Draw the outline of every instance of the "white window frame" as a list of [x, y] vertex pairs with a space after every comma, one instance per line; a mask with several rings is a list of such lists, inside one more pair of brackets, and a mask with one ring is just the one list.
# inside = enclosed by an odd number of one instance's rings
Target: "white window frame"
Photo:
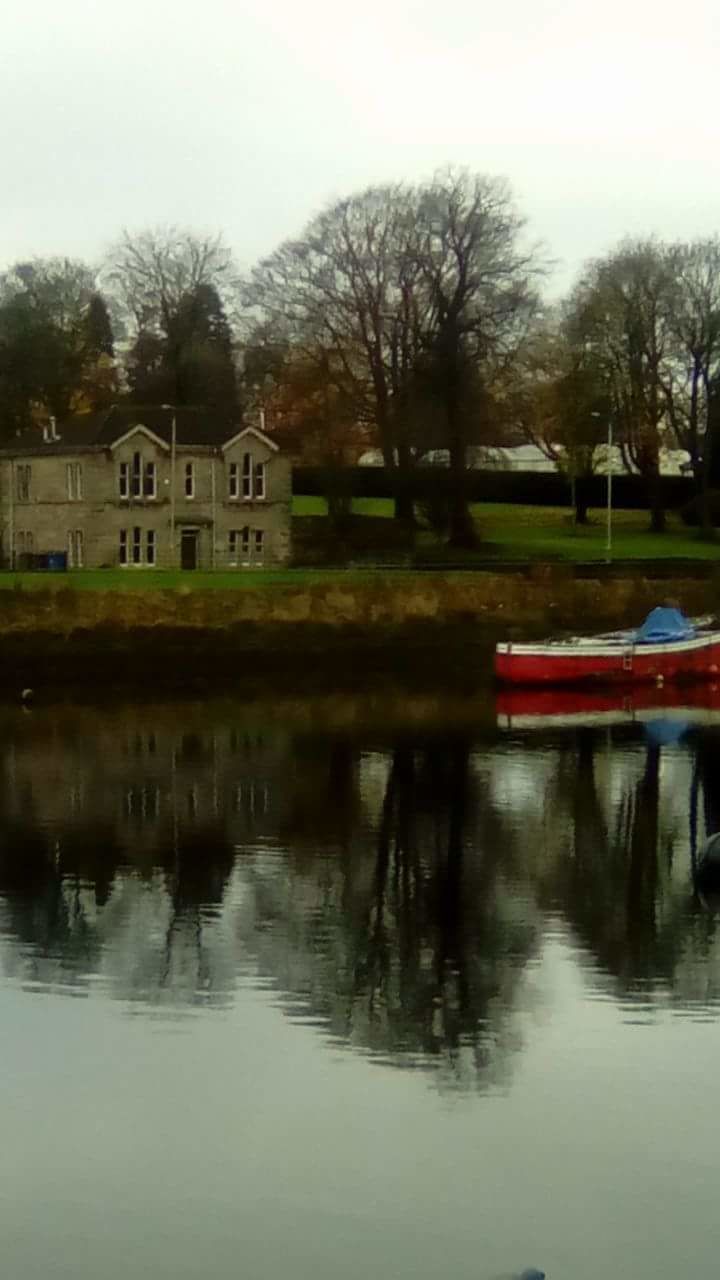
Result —
[[241, 552], [243, 563], [249, 563], [251, 531], [247, 525], [241, 529]]
[[253, 497], [253, 480], [254, 476], [253, 457], [251, 453], [247, 452], [243, 455], [242, 464], [242, 476], [241, 487], [242, 497], [243, 501], [251, 501]]
[[157, 497], [157, 466], [154, 460], [149, 460], [142, 464], [141, 463], [143, 479], [143, 498], [147, 500], [155, 500]]
[[239, 499], [240, 492], [239, 473], [239, 466], [237, 462], [232, 462], [229, 464], [228, 485], [228, 495], [229, 499], [235, 501]]
[[256, 563], [264, 562], [265, 550], [265, 533], [264, 529], [255, 529], [253, 539], [253, 558]]
[[74, 531], [74, 567], [80, 569], [84, 568], [84, 532], [81, 528]]
[[122, 528], [119, 532], [119, 565], [126, 568], [129, 564], [128, 529]]
[[120, 461], [119, 468], [118, 486], [119, 498], [122, 500], [129, 500], [130, 494], [130, 464], [126, 461]]
[[157, 541], [156, 532], [153, 528], [146, 531], [146, 564], [151, 567], [155, 567], [157, 559]]
[[264, 462], [259, 462], [255, 464], [253, 473], [254, 485], [254, 497], [258, 500], [265, 500], [266, 496], [266, 468]]
[[132, 548], [131, 563], [134, 567], [141, 566], [143, 562], [142, 529], [140, 526], [134, 526], [132, 532]]
[[192, 460], [185, 463], [184, 484], [184, 492], [186, 500], [193, 500], [195, 497], [195, 464]]
[[228, 563], [230, 567], [236, 567], [238, 563], [238, 547], [240, 540], [240, 531], [235, 529], [228, 530]]
[[78, 501], [83, 499], [83, 488], [82, 465], [79, 463], [66, 463], [67, 496], [69, 501]]
[[138, 451], [134, 451], [130, 471], [130, 490], [131, 496], [135, 499], [141, 499], [143, 496], [143, 488], [144, 472], [142, 454]]

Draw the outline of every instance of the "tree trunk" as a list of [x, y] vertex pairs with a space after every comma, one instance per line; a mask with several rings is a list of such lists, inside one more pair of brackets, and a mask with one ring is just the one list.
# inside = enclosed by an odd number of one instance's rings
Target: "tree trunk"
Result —
[[651, 520], [650, 521], [650, 531], [654, 533], [664, 533], [666, 529], [666, 523], [665, 512], [662, 494], [661, 477], [659, 468], [648, 477]]
[[712, 427], [708, 424], [705, 435], [701, 468], [700, 511], [699, 532], [701, 539], [709, 541], [714, 540], [715, 534], [712, 505], [712, 494], [711, 479], [713, 467], [714, 444]]
[[399, 446], [398, 451], [398, 463], [394, 477], [395, 481], [394, 494], [395, 498], [394, 515], [396, 520], [409, 524], [415, 524], [414, 503], [412, 488], [412, 470], [410, 458], [406, 449]]
[[448, 542], [451, 547], [470, 549], [477, 544], [476, 531], [468, 505], [467, 486], [467, 469], [466, 444], [454, 382], [451, 378], [446, 401], [450, 463], [450, 490], [449, 533]]
[[580, 477], [575, 480], [574, 487], [575, 521], [576, 525], [586, 526], [588, 523], [588, 511], [589, 507], [588, 498], [587, 485], [584, 477]]

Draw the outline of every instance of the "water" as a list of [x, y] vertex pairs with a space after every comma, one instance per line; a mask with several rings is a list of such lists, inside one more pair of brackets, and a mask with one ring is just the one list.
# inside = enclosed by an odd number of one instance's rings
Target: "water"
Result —
[[550, 1280], [713, 1275], [720, 1245], [714, 1084], [720, 1055], [720, 949], [713, 898], [693, 891], [692, 866], [708, 832], [720, 829], [719, 734], [711, 726], [651, 734], [639, 724], [548, 726], [529, 717], [497, 722], [491, 694], [455, 706], [442, 700], [394, 698], [386, 692], [374, 699], [242, 703], [229, 700], [96, 707], [59, 705], [0, 711], [0, 1120], [0, 1227], [7, 1280], [227, 1277], [309, 1280], [480, 1278], [541, 1266]]

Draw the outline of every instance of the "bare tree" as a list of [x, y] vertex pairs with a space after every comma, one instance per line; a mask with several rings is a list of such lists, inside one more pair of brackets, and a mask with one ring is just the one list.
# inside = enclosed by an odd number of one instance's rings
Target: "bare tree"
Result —
[[[353, 403], [357, 424], [374, 425], [386, 467], [396, 476], [405, 474], [412, 461], [408, 383], [423, 337], [427, 299], [419, 288], [419, 266], [414, 247], [415, 228], [412, 192], [400, 183], [371, 188], [334, 204], [313, 219], [298, 239], [288, 241], [255, 268], [246, 288], [246, 303], [260, 313], [275, 338], [281, 335], [304, 362], [324, 350], [335, 389], [346, 404]], [[404, 518], [412, 516], [412, 504], [402, 483], [397, 486], [397, 514]]]
[[490, 414], [494, 388], [510, 368], [539, 304], [534, 284], [541, 270], [537, 252], [524, 250], [519, 242], [523, 224], [504, 180], [451, 171], [439, 175], [419, 193], [419, 267], [429, 306], [425, 335], [425, 356], [444, 419], [444, 431], [451, 472], [450, 543], [457, 546], [473, 545], [476, 537], [467, 502], [467, 452], [470, 442], [483, 436], [483, 417]]
[[713, 529], [709, 498], [713, 461], [714, 411], [720, 386], [720, 238], [717, 236], [671, 247], [671, 259], [675, 281], [669, 323], [676, 345], [673, 359], [667, 364], [666, 389], [670, 418], [679, 444], [689, 452], [697, 488], [701, 496], [701, 524], [704, 535], [709, 536]]
[[515, 365], [515, 379], [509, 390], [514, 422], [522, 431], [526, 439], [542, 452], [570, 482], [576, 524], [588, 523], [588, 482], [598, 469], [603, 459], [607, 420], [610, 408], [604, 389], [601, 369], [593, 352], [572, 342], [564, 314], [556, 309], [543, 315], [523, 346]]
[[131, 334], [152, 330], [168, 335], [183, 299], [202, 286], [213, 286], [226, 303], [236, 281], [236, 273], [231, 252], [225, 245], [221, 235], [203, 235], [173, 227], [144, 230], [135, 234], [125, 231], [107, 255], [103, 276], [115, 305], [121, 312]]
[[618, 440], [627, 464], [637, 469], [647, 481], [651, 509], [651, 528], [655, 533], [665, 530], [665, 518], [660, 481], [660, 452], [664, 427], [668, 425], [667, 367], [674, 346], [670, 320], [674, 283], [672, 264], [666, 246], [650, 240], [625, 242], [605, 258], [592, 264], [577, 285], [570, 302], [571, 330], [577, 346], [592, 356], [602, 370]]
[[521, 224], [504, 183], [449, 172], [413, 189], [401, 184], [372, 188], [335, 204], [313, 219], [299, 240], [289, 241], [255, 268], [245, 294], [248, 304], [259, 310], [269, 327], [303, 350], [326, 349], [335, 381], [343, 387], [345, 403], [354, 402], [358, 423], [373, 424], [387, 469], [394, 475], [397, 516], [412, 517], [412, 495], [406, 482], [413, 464], [430, 447], [449, 448], [454, 492], [451, 539], [458, 543], [472, 540], [464, 480], [471, 420], [479, 402], [490, 399], [491, 372], [509, 358], [525, 315], [535, 302], [529, 286], [533, 256], [522, 254], [516, 246]]

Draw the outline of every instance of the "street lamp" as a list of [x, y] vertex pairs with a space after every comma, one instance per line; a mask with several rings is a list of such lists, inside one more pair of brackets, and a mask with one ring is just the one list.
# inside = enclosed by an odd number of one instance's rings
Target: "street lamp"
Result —
[[[609, 564], [612, 557], [612, 485], [613, 459], [612, 455], [613, 445], [612, 417], [608, 414], [607, 423], [607, 525], [606, 548], [606, 559]], [[602, 418], [601, 412], [593, 411], [590, 416], [597, 419]]]

